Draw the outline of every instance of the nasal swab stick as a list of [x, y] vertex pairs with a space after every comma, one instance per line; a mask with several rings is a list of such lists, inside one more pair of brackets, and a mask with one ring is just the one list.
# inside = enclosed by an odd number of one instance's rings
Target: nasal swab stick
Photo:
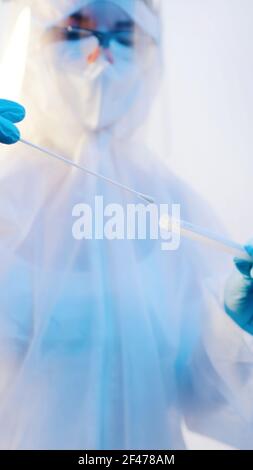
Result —
[[242, 245], [238, 243], [220, 236], [205, 229], [196, 225], [190, 223], [183, 220], [176, 220], [168, 215], [163, 215], [160, 220], [160, 228], [167, 231], [173, 232], [180, 233], [180, 235], [194, 240], [199, 241], [212, 246], [218, 249], [228, 253], [243, 260], [248, 261], [253, 263], [253, 258], [247, 253], [245, 249]]
[[33, 148], [41, 152], [67, 164], [80, 170], [92, 176], [96, 177], [105, 181], [110, 184], [120, 188], [128, 192], [133, 194], [139, 198], [150, 204], [154, 203], [154, 199], [149, 196], [139, 192], [125, 185], [115, 181], [105, 176], [90, 170], [89, 169], [74, 162], [52, 151], [45, 148], [32, 143], [31, 142], [21, 138], [20, 142]]
[[[183, 220], [175, 220], [167, 215], [164, 215], [160, 220], [160, 227], [164, 230], [179, 233], [183, 236], [191, 239], [205, 243], [241, 259], [251, 262], [253, 262], [253, 258], [247, 253], [243, 245], [215, 234], [208, 230]], [[153, 198], [137, 191], [127, 186], [113, 180], [98, 173], [92, 171], [87, 168], [76, 163], [52, 151], [32, 143], [31, 142], [21, 138], [20, 142], [33, 148], [36, 150], [41, 152], [78, 169], [90, 175], [101, 179], [110, 184], [120, 188], [134, 195], [152, 205], [155, 202]]]

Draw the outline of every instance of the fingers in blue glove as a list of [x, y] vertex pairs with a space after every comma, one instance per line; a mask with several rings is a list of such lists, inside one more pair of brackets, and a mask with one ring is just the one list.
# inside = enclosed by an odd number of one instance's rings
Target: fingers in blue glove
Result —
[[0, 142], [6, 144], [13, 144], [19, 141], [20, 139], [20, 132], [16, 126], [10, 121], [0, 116]]
[[253, 279], [253, 240], [250, 240], [244, 247], [247, 252], [252, 258], [252, 262], [243, 260], [239, 258], [234, 258], [234, 263], [238, 271], [244, 276], [250, 279]]
[[12, 122], [13, 123], [17, 123], [23, 120], [26, 114], [25, 109], [23, 106], [15, 102], [9, 100], [1, 99], [0, 100], [0, 116]]
[[253, 261], [252, 263], [238, 258], [234, 258], [234, 263], [239, 272], [243, 275], [249, 278], [252, 278], [253, 280]]
[[245, 248], [247, 252], [252, 258], [253, 260], [253, 240], [250, 240], [245, 246]]
[[15, 102], [8, 100], [0, 99], [0, 142], [6, 144], [13, 144], [20, 140], [20, 133], [17, 127], [12, 123], [17, 123], [23, 120], [25, 116], [25, 108], [21, 105]]

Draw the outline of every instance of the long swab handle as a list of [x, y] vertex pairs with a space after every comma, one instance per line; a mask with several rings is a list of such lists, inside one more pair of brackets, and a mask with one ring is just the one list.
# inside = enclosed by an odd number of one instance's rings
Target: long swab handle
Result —
[[[180, 219], [180, 232], [182, 236], [211, 245], [234, 256], [253, 263], [253, 258], [247, 253], [243, 245], [215, 234], [203, 228]], [[90, 170], [50, 150], [32, 143], [22, 138], [21, 137], [20, 142], [56, 159], [74, 167], [90, 175], [101, 179], [134, 195], [148, 203], [154, 203], [154, 199], [127, 186], [117, 182], [105, 176]], [[167, 216], [160, 219], [160, 225], [163, 230], [173, 231], [174, 227], [178, 232], [178, 226], [172, 223], [172, 219]]]
[[120, 188], [136, 196], [141, 199], [150, 204], [154, 203], [154, 199], [149, 196], [139, 192], [125, 185], [115, 181], [105, 176], [90, 170], [89, 169], [74, 162], [50, 150], [43, 147], [37, 145], [27, 140], [20, 138], [20, 142], [33, 148], [62, 162], [78, 169], [90, 175], [103, 180], [110, 184]]
[[174, 232], [180, 230], [180, 234], [185, 237], [207, 244], [241, 259], [248, 261], [253, 263], [253, 258], [248, 254], [243, 245], [240, 244], [231, 240], [227, 239], [198, 226], [183, 220], [178, 221], [173, 223], [173, 219], [166, 215], [161, 218], [160, 223], [160, 227], [165, 230]]

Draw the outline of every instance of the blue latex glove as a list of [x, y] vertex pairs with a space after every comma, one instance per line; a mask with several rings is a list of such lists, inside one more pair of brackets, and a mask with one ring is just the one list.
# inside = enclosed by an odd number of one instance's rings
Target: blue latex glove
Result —
[[23, 120], [25, 116], [25, 110], [23, 106], [19, 104], [12, 101], [0, 99], [0, 143], [7, 144], [13, 144], [20, 140], [20, 133], [17, 127], [12, 123], [17, 123]]
[[246, 250], [251, 257], [252, 255], [252, 262], [248, 262], [237, 258], [233, 259], [237, 269], [235, 271], [231, 276], [228, 281], [225, 288], [225, 309], [229, 316], [244, 330], [253, 335], [253, 241], [245, 246]]

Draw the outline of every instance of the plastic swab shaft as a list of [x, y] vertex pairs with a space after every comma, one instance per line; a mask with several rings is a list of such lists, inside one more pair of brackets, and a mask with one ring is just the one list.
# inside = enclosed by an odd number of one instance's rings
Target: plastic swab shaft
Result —
[[183, 236], [212, 246], [216, 248], [232, 255], [239, 258], [253, 263], [253, 258], [250, 256], [242, 245], [238, 243], [220, 236], [207, 230], [203, 228], [183, 220], [179, 220], [177, 221], [166, 215], [160, 219], [160, 227], [164, 230], [172, 232], [180, 232], [181, 236]]
[[64, 163], [71, 166], [76, 168], [90, 175], [103, 180], [110, 184], [120, 188], [127, 192], [131, 193], [141, 199], [150, 204], [154, 203], [154, 199], [149, 196], [139, 192], [125, 185], [115, 181], [103, 175], [96, 172], [92, 171], [87, 168], [76, 163], [50, 150], [30, 142], [22, 138], [21, 137], [20, 142], [33, 148]]

